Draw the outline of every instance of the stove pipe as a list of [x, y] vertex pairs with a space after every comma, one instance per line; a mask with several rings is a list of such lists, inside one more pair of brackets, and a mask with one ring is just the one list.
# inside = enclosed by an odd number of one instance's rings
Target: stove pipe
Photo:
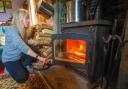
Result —
[[85, 6], [85, 0], [71, 0], [66, 2], [67, 12], [67, 23], [72, 22], [77, 22], [84, 21], [86, 18], [86, 12], [85, 8], [86, 4]]

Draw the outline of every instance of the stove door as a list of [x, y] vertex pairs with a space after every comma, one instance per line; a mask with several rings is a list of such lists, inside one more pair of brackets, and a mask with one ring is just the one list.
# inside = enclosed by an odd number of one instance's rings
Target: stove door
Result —
[[90, 56], [89, 53], [90, 40], [88, 35], [78, 34], [74, 34], [68, 33], [70, 34], [65, 33], [67, 34], [56, 34], [52, 36], [53, 42], [53, 59], [55, 59], [57, 61], [69, 63], [73, 64], [86, 65], [87, 61], [89, 61]]

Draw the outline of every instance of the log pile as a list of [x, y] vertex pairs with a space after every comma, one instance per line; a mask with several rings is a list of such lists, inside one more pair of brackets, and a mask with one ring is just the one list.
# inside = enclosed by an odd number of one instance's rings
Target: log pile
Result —
[[43, 24], [37, 24], [39, 25], [35, 25], [32, 29], [32, 34], [29, 40], [28, 39], [28, 44], [33, 45], [34, 45], [40, 48], [40, 55], [44, 57], [51, 58], [52, 56], [52, 44], [51, 46], [52, 43], [51, 36], [53, 32], [53, 28], [50, 26]]

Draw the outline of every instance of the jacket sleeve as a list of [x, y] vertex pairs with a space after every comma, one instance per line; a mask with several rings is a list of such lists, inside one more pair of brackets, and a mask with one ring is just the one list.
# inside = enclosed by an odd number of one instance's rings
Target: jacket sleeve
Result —
[[12, 36], [12, 39], [14, 46], [20, 50], [21, 50], [21, 52], [25, 53], [26, 55], [29, 49], [29, 46], [24, 42], [17, 32], [14, 32]]

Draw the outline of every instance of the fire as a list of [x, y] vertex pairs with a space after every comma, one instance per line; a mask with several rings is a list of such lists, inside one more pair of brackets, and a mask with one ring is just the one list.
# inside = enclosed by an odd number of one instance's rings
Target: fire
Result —
[[82, 53], [76, 51], [73, 53], [80, 56], [84, 56], [86, 54]]
[[86, 42], [83, 40], [73, 40], [70, 39], [66, 40], [67, 44], [66, 49], [67, 55], [72, 61], [80, 63], [85, 63], [86, 61]]
[[80, 45], [80, 50], [84, 49], [83, 48], [83, 45]]

